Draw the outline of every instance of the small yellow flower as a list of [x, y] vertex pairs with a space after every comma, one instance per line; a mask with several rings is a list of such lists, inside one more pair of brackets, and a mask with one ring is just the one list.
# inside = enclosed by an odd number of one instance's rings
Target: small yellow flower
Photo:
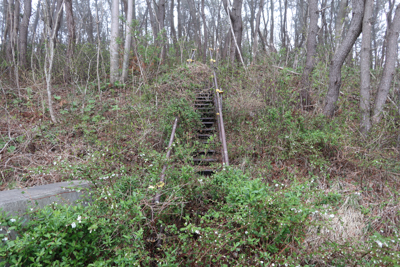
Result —
[[164, 182], [161, 182], [157, 183], [157, 188], [161, 188], [166, 184]]

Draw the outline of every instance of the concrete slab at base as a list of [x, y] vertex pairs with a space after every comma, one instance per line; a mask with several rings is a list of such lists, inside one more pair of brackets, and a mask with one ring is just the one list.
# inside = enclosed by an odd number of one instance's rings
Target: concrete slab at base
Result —
[[40, 186], [30, 187], [32, 188], [17, 189], [5, 191], [0, 191], [0, 210], [7, 212], [11, 215], [21, 215], [26, 211], [28, 207], [40, 208], [55, 202], [59, 204], [73, 204], [82, 197], [90, 186], [90, 182], [83, 180], [73, 180], [73, 181], [57, 183]]

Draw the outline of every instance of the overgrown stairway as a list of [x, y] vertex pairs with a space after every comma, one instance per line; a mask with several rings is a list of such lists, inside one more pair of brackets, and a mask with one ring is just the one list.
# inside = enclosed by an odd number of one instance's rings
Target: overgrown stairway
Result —
[[204, 175], [211, 175], [214, 171], [210, 166], [212, 163], [220, 161], [220, 155], [216, 151], [217, 141], [216, 143], [215, 138], [217, 131], [217, 124], [215, 116], [215, 109], [213, 95], [210, 89], [205, 89], [197, 92], [195, 103], [194, 105], [196, 110], [200, 115], [202, 124], [201, 128], [197, 129], [197, 139], [199, 143], [199, 148], [195, 153], [193, 159], [194, 164], [198, 166], [199, 170], [199, 174]]

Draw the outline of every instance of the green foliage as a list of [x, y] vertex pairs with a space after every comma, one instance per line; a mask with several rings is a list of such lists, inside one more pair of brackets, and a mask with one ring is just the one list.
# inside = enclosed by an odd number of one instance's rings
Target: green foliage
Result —
[[[9, 240], [5, 242], [0, 247], [0, 255], [5, 261], [0, 264], [10, 263], [14, 266], [86, 266], [86, 264], [95, 260], [101, 251], [97, 246], [98, 242], [101, 238], [101, 231], [92, 232], [93, 226], [92, 218], [85, 217], [86, 212], [83, 207], [72, 207], [57, 205], [54, 204], [30, 213], [30, 221], [24, 224], [20, 220], [13, 222], [14, 219], [2, 216], [0, 220], [8, 222], [6, 227], [8, 231], [16, 231], [18, 235], [16, 240]], [[0, 235], [4, 239], [4, 234]]]
[[[107, 190], [91, 195], [94, 200], [92, 205], [86, 206], [79, 205], [74, 207], [53, 204], [42, 209], [35, 210], [28, 213], [30, 221], [23, 223], [3, 215], [0, 220], [6, 221], [8, 225], [1, 225], [9, 231], [16, 231], [17, 239], [4, 241], [6, 235], [2, 234], [3, 244], [0, 248], [0, 255], [4, 260], [1, 264], [9, 263], [16, 266], [88, 266], [91, 262], [94, 266], [103, 261], [109, 263], [119, 262], [128, 265], [129, 261], [134, 262], [147, 253], [141, 249], [144, 245], [142, 238], [143, 231], [137, 228], [143, 220], [143, 216], [137, 206], [142, 196], [134, 195], [117, 202], [112, 198], [117, 196], [117, 193], [111, 197], [112, 189], [104, 188]], [[130, 253], [130, 257], [121, 260], [120, 256], [132, 251], [137, 250], [134, 254]], [[126, 222], [132, 223], [130, 227]]]
[[193, 129], [200, 126], [200, 115], [194, 109], [187, 100], [183, 98], [179, 99], [174, 98], [169, 101], [169, 103], [164, 109], [162, 113], [163, 119], [160, 121], [162, 122], [161, 127], [163, 132], [170, 134], [172, 130], [173, 122], [175, 117], [179, 117], [179, 121], [178, 123], [180, 127], [177, 130], [177, 135], [182, 136], [184, 131], [188, 129]]
[[[181, 255], [185, 255], [185, 266], [195, 262], [204, 263], [211, 259], [216, 264], [232, 264], [236, 261], [242, 264], [250, 263], [255, 264], [259, 261], [269, 261], [289, 243], [299, 244], [304, 237], [304, 226], [308, 220], [309, 206], [304, 204], [305, 190], [297, 186], [287, 188], [280, 186], [268, 186], [259, 179], [252, 180], [236, 169], [228, 168], [210, 178], [193, 179], [194, 171], [192, 167], [185, 166], [180, 170], [174, 170], [168, 173], [168, 184], [162, 188], [164, 194], [163, 201], [167, 204], [166, 208], [155, 213], [148, 209], [147, 203], [155, 192], [156, 180], [160, 163], [148, 167], [144, 177], [123, 175], [123, 169], [94, 182], [98, 190], [92, 189], [89, 206], [80, 205], [73, 207], [53, 204], [44, 208], [27, 212], [30, 222], [14, 221], [3, 214], [0, 221], [7, 223], [1, 226], [17, 233], [17, 239], [4, 241], [0, 249], [0, 256], [7, 262], [15, 265], [48, 266], [70, 265], [79, 266], [97, 266], [103, 261], [109, 264], [130, 265], [134, 262], [146, 265], [155, 260], [169, 266], [180, 265], [183, 259]], [[162, 253], [152, 259], [150, 247], [154, 229], [151, 222], [164, 225], [165, 231]], [[208, 210], [204, 213], [190, 204], [198, 201]], [[174, 203], [169, 203], [169, 199], [175, 199]], [[9, 235], [1, 234], [3, 239]], [[179, 254], [173, 253], [179, 249]], [[145, 157], [150, 155], [140, 154]], [[182, 211], [184, 216], [181, 221]]]

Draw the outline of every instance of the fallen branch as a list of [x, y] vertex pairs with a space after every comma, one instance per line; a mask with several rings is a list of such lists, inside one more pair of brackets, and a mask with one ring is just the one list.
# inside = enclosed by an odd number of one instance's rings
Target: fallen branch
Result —
[[285, 70], [290, 73], [297, 75], [301, 75], [302, 74], [292, 71], [291, 71], [285, 68], [273, 65], [272, 66], [281, 70]]
[[[166, 159], [168, 160], [170, 156], [174, 138], [177, 126], [178, 121], [178, 117], [176, 117], [174, 121], [173, 127], [167, 151]], [[160, 183], [159, 181], [160, 186], [158, 187], [162, 188], [165, 183], [165, 173], [167, 168], [167, 164], [166, 162], [163, 166], [163, 167], [160, 178]], [[154, 202], [158, 204], [160, 200], [161, 193], [159, 188], [159, 190], [156, 194], [154, 201]]]

